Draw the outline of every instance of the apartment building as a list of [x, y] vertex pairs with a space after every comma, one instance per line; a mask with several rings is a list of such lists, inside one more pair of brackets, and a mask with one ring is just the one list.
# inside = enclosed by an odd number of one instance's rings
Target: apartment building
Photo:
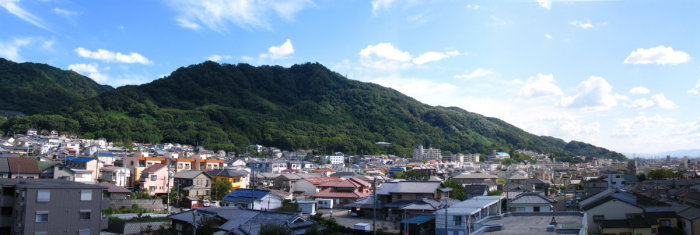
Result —
[[101, 210], [107, 208], [108, 204], [102, 197], [105, 187], [61, 180], [49, 179], [0, 179], [1, 192], [0, 197], [0, 234], [42, 234], [57, 233], [87, 235], [92, 234], [100, 234], [101, 230], [107, 227], [107, 219], [101, 215]]

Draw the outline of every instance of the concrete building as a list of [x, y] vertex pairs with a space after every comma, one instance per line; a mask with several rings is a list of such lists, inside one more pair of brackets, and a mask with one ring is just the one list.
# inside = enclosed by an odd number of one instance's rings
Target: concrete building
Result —
[[502, 215], [502, 204], [505, 200], [505, 196], [479, 196], [461, 202], [440, 210], [435, 211], [435, 234], [467, 234], [467, 230], [468, 224], [472, 224], [488, 216]]
[[418, 146], [418, 147], [414, 149], [414, 159], [421, 160], [438, 160], [442, 159], [441, 153], [441, 149], [436, 149], [430, 148], [426, 149], [421, 145]]
[[[257, 210], [264, 210], [275, 209], [281, 207], [283, 199], [275, 194], [270, 192], [270, 190], [237, 189], [226, 195], [222, 200], [222, 207], [239, 207]], [[251, 201], [252, 203], [252, 209], [251, 206]]]
[[508, 204], [509, 211], [514, 212], [553, 212], [553, 205], [555, 202], [555, 200], [547, 197], [542, 194], [538, 193], [522, 193], [514, 197]]
[[0, 196], [0, 205], [2, 209], [0, 216], [0, 234], [40, 234], [59, 233], [84, 235], [93, 234], [99, 234], [102, 229], [107, 228], [107, 218], [101, 216], [101, 210], [107, 208], [107, 202], [102, 199], [102, 193], [106, 188], [101, 186], [84, 184], [62, 180], [46, 179], [19, 180], [15, 179], [0, 179], [0, 185], [2, 189]]

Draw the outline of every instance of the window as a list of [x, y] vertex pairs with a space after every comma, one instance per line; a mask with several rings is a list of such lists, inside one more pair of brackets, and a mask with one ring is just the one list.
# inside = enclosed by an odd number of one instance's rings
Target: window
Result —
[[90, 229], [81, 229], [78, 231], [78, 235], [90, 235]]
[[540, 212], [540, 207], [539, 206], [535, 206], [534, 208], [533, 206], [533, 211], [536, 212]]
[[397, 197], [397, 199], [401, 200], [402, 198], [402, 194], [398, 194]]
[[593, 221], [596, 222], [598, 222], [604, 220], [604, 215], [594, 215], [593, 217]]
[[150, 177], [151, 181], [156, 181], [157, 179], [157, 175], [153, 174], [155, 175], [151, 175]]
[[13, 208], [11, 207], [2, 207], [1, 211], [0, 216], [11, 216], [12, 214], [12, 212]]
[[48, 222], [48, 211], [37, 211], [36, 214], [36, 222]]
[[3, 188], [3, 196], [11, 196], [13, 193], [13, 189], [9, 187], [5, 187], [7, 188]]
[[156, 189], [156, 187], [154, 186], [150, 186], [148, 190], [151, 192], [154, 192]]
[[87, 201], [92, 200], [92, 190], [81, 190], [81, 201]]
[[453, 217], [454, 219], [454, 224], [457, 225], [461, 225], [462, 223], [462, 216], [455, 216]]
[[38, 190], [37, 193], [37, 202], [48, 202], [50, 199], [50, 190]]
[[662, 220], [658, 221], [660, 222], [660, 227], [670, 227], [671, 225], [670, 220]]
[[91, 211], [89, 210], [80, 210], [80, 219], [83, 220], [90, 220], [91, 216]]

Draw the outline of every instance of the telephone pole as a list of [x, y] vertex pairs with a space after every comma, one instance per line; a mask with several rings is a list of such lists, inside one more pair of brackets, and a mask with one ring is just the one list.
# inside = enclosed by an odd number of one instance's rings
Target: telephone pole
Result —
[[374, 199], [373, 208], [373, 234], [376, 235], [376, 222], [377, 204], [377, 198], [376, 193], [377, 189], [376, 186], [376, 176], [375, 174], [372, 186], [373, 188], [373, 201]]

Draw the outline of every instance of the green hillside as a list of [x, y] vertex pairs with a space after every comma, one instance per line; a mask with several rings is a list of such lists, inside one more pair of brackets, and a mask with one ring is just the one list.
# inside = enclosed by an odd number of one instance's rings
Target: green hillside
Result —
[[[521, 148], [551, 153], [563, 160], [571, 160], [573, 155], [592, 155], [607, 158], [625, 158], [621, 154], [578, 142], [568, 143], [556, 138], [535, 136], [498, 119], [486, 117], [454, 107], [435, 107], [423, 104], [394, 90], [377, 85], [347, 79], [319, 64], [308, 63], [285, 68], [279, 66], [221, 65], [211, 61], [176, 70], [169, 76], [144, 85], [121, 87], [63, 109], [53, 115], [39, 115], [10, 119], [0, 127], [3, 131], [22, 130], [30, 126], [74, 132], [88, 138], [104, 137], [116, 141], [199, 143], [212, 148], [239, 150], [250, 144], [260, 144], [288, 149], [314, 149], [324, 153], [339, 151], [346, 153], [365, 154], [384, 152], [410, 156], [414, 147], [420, 144], [453, 152], [488, 153], [493, 150], [508, 151]], [[375, 145], [379, 141], [392, 142], [390, 146]]]
[[105, 91], [113, 89], [110, 86], [100, 85], [89, 78], [72, 71], [66, 71], [45, 64], [27, 63], [17, 63], [0, 58], [0, 110], [9, 110], [20, 111], [29, 114], [35, 114], [56, 111], [65, 106], [71, 105], [81, 100], [94, 97]]

